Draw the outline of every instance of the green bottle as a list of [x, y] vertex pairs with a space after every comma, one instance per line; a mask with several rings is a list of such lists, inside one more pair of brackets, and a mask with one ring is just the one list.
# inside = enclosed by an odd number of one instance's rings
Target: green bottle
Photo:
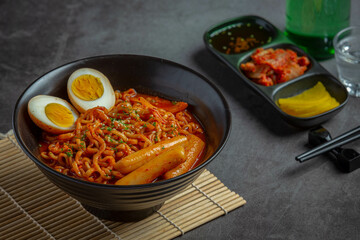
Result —
[[332, 41], [337, 32], [349, 26], [350, 16], [350, 10], [351, 0], [287, 0], [286, 5], [286, 29], [285, 33], [290, 39], [301, 47], [310, 54], [310, 55], [319, 60], [326, 59], [333, 57], [334, 51]]

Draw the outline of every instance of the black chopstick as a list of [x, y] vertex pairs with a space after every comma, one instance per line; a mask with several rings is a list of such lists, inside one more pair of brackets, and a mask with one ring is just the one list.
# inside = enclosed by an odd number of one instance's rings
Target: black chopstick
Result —
[[360, 126], [357, 127], [331, 140], [314, 148], [295, 157], [296, 161], [303, 162], [312, 158], [319, 155], [346, 144], [356, 140], [360, 138]]

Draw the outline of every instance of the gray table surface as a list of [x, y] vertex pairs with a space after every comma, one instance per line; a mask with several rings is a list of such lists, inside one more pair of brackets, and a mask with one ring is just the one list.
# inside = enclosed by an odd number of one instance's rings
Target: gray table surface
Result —
[[[26, 1], [0, 0], [0, 132], [5, 132], [11, 129], [11, 116], [17, 98], [28, 85], [41, 75], [55, 67], [76, 59], [97, 55], [120, 53], [147, 55], [168, 59], [190, 67], [214, 82], [221, 90], [229, 103], [232, 114], [232, 130], [228, 143], [218, 157], [208, 167], [224, 184], [247, 200], [247, 204], [240, 208], [185, 234], [179, 239], [360, 239], [360, 170], [347, 174], [342, 173], [336, 169], [331, 161], [322, 156], [302, 164], [295, 161], [294, 156], [306, 150], [307, 132], [288, 125], [272, 110], [268, 104], [243, 84], [235, 74], [205, 49], [202, 38], [204, 31], [210, 26], [226, 19], [239, 16], [253, 14], [264, 17], [283, 31], [285, 24], [285, 0], [251, 0], [165, 1]], [[335, 136], [358, 125], [360, 99], [351, 98], [342, 112], [323, 125]], [[351, 25], [360, 25], [360, 1], [352, 0]], [[320, 62], [327, 69], [336, 76], [335, 59]], [[355, 142], [351, 146], [359, 150]]]

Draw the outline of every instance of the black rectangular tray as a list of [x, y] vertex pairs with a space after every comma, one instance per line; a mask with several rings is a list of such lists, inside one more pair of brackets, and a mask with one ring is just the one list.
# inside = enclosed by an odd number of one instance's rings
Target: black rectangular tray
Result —
[[[278, 29], [265, 19], [257, 16], [244, 16], [236, 18], [230, 19], [210, 27], [204, 34], [203, 38], [207, 49], [211, 52], [235, 72], [247, 85], [261, 96], [266, 99], [271, 106], [276, 109], [283, 119], [290, 124], [299, 127], [304, 127], [306, 128], [315, 126], [328, 120], [338, 113], [346, 104], [348, 100], [348, 92], [338, 79], [333, 76], [325, 69], [312, 57], [292, 42]], [[306, 56], [310, 61], [310, 68], [301, 76], [286, 82], [277, 84], [272, 86], [265, 86], [257, 84], [248, 78], [240, 69], [241, 64], [249, 61], [251, 55], [256, 48], [239, 53], [227, 54], [215, 48], [212, 44], [212, 37], [234, 27], [247, 25], [250, 24], [255, 24], [259, 25], [269, 33], [270, 42], [264, 42], [260, 47], [265, 49], [270, 48], [276, 49], [277, 48], [290, 49], [294, 51], [300, 56]], [[302, 118], [290, 115], [282, 111], [277, 104], [278, 99], [290, 97], [298, 94], [314, 86], [318, 81], [322, 82], [331, 96], [335, 98], [340, 104], [339, 106], [321, 114], [306, 118]]]

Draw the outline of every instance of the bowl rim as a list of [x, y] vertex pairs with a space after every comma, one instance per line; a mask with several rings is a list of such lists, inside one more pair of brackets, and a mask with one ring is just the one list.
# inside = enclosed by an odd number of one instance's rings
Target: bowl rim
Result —
[[[186, 66], [170, 60], [146, 55], [128, 54], [108, 54], [104, 55], [99, 55], [82, 58], [67, 62], [48, 71], [38, 77], [25, 88], [18, 98], [15, 104], [12, 117], [12, 125], [14, 132], [14, 136], [23, 152], [39, 167], [54, 174], [62, 179], [75, 183], [82, 184], [98, 188], [109, 189], [148, 189], [177, 181], [179, 179], [184, 178], [203, 169], [208, 164], [223, 150], [229, 138], [232, 126], [231, 114], [229, 106], [224, 96], [216, 85], [211, 81], [196, 71]], [[26, 92], [38, 81], [50, 73], [68, 65], [99, 59], [110, 58], [118, 58], [123, 57], [142, 58], [153, 61], [156, 61], [178, 67], [195, 75], [207, 83], [219, 96], [225, 108], [226, 120], [227, 126], [224, 133], [224, 136], [219, 145], [212, 155], [205, 161], [193, 169], [179, 176], [173, 178], [152, 183], [135, 185], [125, 185], [105, 184], [87, 181], [71, 177], [58, 172], [47, 165], [34, 156], [21, 139], [17, 125], [18, 121], [16, 117], [19, 111], [19, 104]]]

